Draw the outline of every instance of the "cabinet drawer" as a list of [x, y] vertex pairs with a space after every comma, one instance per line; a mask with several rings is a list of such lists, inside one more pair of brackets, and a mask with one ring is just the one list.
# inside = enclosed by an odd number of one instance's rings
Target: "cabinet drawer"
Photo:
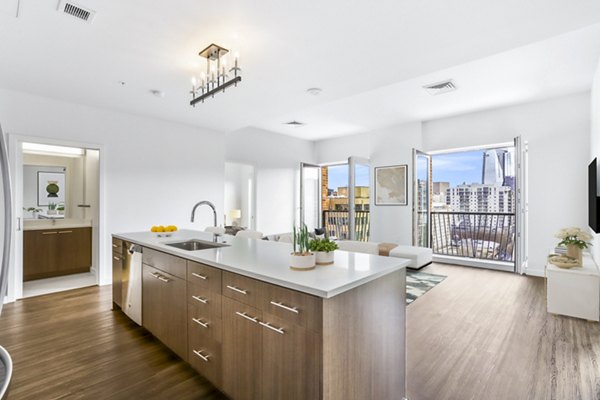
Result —
[[151, 266], [171, 274], [180, 278], [186, 279], [186, 260], [164, 253], [144, 247], [142, 257], [144, 264]]
[[223, 270], [222, 285], [222, 291], [223, 295], [248, 305], [255, 307], [257, 307], [259, 302], [259, 283], [257, 280], [240, 275], [224, 271]]
[[222, 338], [222, 320], [218, 317], [214, 317], [206, 314], [198, 307], [192, 304], [188, 304], [188, 334], [191, 341], [192, 336], [199, 336], [205, 338], [209, 338], [220, 343]]
[[221, 295], [202, 288], [192, 283], [187, 282], [188, 304], [195, 306], [198, 312], [200, 312], [204, 317], [221, 318], [222, 297]]
[[222, 357], [221, 344], [214, 340], [196, 335], [191, 335], [190, 331], [188, 350], [188, 358], [190, 365], [202, 375], [208, 379], [217, 386], [221, 386], [221, 371]]
[[221, 270], [199, 263], [188, 261], [187, 264], [187, 280], [194, 283], [197, 287], [211, 291], [215, 293], [221, 293], [221, 286], [222, 282], [221, 275]]
[[123, 241], [119, 239], [117, 239], [113, 237], [112, 240], [112, 245], [113, 251], [123, 252], [122, 251], [123, 245]]
[[292, 323], [306, 328], [316, 332], [320, 332], [322, 323], [322, 300], [314, 296], [278, 286], [261, 282], [260, 287], [259, 308], [265, 312]]

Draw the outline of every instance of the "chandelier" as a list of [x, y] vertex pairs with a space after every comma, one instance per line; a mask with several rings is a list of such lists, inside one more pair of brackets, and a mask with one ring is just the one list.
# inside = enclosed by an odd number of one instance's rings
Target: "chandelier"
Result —
[[203, 102], [207, 97], [212, 97], [219, 92], [224, 92], [226, 88], [237, 85], [241, 80], [241, 70], [238, 65], [239, 54], [235, 54], [234, 59], [234, 64], [228, 71], [226, 54], [230, 51], [215, 44], [211, 44], [199, 53], [200, 56], [206, 58], [206, 73], [202, 72], [199, 79], [192, 77], [192, 91], [191, 89], [192, 99], [189, 105], [194, 106], [199, 102]]

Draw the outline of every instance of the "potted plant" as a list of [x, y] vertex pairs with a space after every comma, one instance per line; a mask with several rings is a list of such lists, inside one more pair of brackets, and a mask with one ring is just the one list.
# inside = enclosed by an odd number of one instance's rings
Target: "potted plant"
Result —
[[317, 238], [310, 241], [309, 246], [310, 250], [315, 253], [316, 257], [316, 264], [324, 265], [327, 264], [332, 264], [334, 261], [334, 252], [338, 247], [337, 243], [326, 238]]
[[304, 270], [313, 269], [315, 266], [315, 254], [309, 251], [309, 236], [307, 227], [304, 225], [298, 229], [294, 226], [293, 233], [293, 253], [291, 253], [291, 268], [294, 269]]
[[30, 207], [26, 208], [24, 206], [23, 210], [31, 213], [33, 219], [37, 219], [37, 214], [42, 211], [42, 209], [34, 207]]
[[555, 236], [561, 240], [559, 245], [565, 245], [567, 249], [566, 255], [569, 257], [577, 260], [580, 266], [582, 265], [582, 250], [590, 245], [589, 241], [592, 240], [592, 236], [588, 233], [576, 227], [570, 228], [562, 228]]
[[59, 215], [64, 215], [65, 210], [65, 206], [64, 203], [59, 203], [56, 208], [58, 212]]
[[48, 207], [48, 215], [55, 215], [57, 214], [56, 207], [57, 209], [57, 204], [53, 202], [49, 202]]

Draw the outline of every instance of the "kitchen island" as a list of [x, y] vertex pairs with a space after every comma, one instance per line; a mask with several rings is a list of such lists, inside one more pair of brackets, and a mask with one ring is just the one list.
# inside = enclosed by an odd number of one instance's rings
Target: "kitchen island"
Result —
[[[142, 246], [142, 325], [178, 355], [233, 399], [402, 399], [405, 394], [405, 270], [408, 260], [340, 251], [335, 252], [335, 263], [308, 271], [296, 271], [289, 268], [290, 244], [223, 236], [216, 237], [209, 233], [184, 230], [175, 233], [173, 237], [157, 237], [156, 233], [142, 232], [113, 235], [113, 259], [119, 259], [130, 242]], [[217, 247], [191, 251], [169, 245], [195, 239]], [[122, 263], [114, 262], [114, 277], [121, 277]], [[122, 306], [119, 290], [113, 291], [116, 309]], [[113, 279], [115, 288], [121, 284]]]

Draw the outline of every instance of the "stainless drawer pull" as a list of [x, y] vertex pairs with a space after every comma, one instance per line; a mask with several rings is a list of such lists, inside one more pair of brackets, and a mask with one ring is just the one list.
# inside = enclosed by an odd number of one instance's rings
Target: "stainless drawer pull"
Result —
[[207, 276], [204, 276], [196, 273], [192, 273], [192, 275], [198, 278], [205, 280], [207, 280]]
[[298, 311], [297, 307], [290, 307], [285, 305], [280, 302], [271, 301], [270, 304], [274, 305], [281, 308], [294, 313], [299, 314], [299, 309]]
[[231, 290], [232, 290], [241, 294], [247, 295], [247, 291], [238, 288], [234, 286], [227, 285], [226, 287]]
[[260, 322], [259, 320], [259, 324], [278, 333], [283, 334], [286, 332], [281, 328], [278, 328], [271, 325], [267, 322], [268, 323]]
[[51, 235], [56, 234], [59, 232], [42, 232], [42, 235]]
[[206, 356], [201, 353], [201, 351], [193, 350], [193, 353], [199, 357], [206, 362], [209, 362], [210, 355], [206, 355]]
[[60, 231], [57, 233], [62, 234], [71, 233], [74, 231], [70, 231], [70, 230], [68, 231]]
[[209, 324], [201, 321], [201, 320], [196, 318], [192, 318], [193, 322], [194, 322], [205, 328], [209, 328]]
[[114, 256], [113, 259], [117, 261], [118, 261], [122, 260], [118, 257]]
[[153, 272], [150, 274], [157, 279], [160, 277], [160, 274]]
[[118, 245], [114, 244], [112, 244], [112, 247], [115, 248], [120, 247]]
[[245, 313], [241, 313], [236, 311], [236, 314], [242, 317], [255, 323], [256, 323], [260, 322], [255, 318], [248, 315], [244, 312]]
[[161, 281], [167, 283], [171, 281], [172, 280], [168, 279], [161, 275], [159, 275], [158, 278]]
[[207, 304], [208, 303], [208, 299], [205, 299], [201, 297], [197, 296], [192, 296], [192, 298], [204, 304]]

